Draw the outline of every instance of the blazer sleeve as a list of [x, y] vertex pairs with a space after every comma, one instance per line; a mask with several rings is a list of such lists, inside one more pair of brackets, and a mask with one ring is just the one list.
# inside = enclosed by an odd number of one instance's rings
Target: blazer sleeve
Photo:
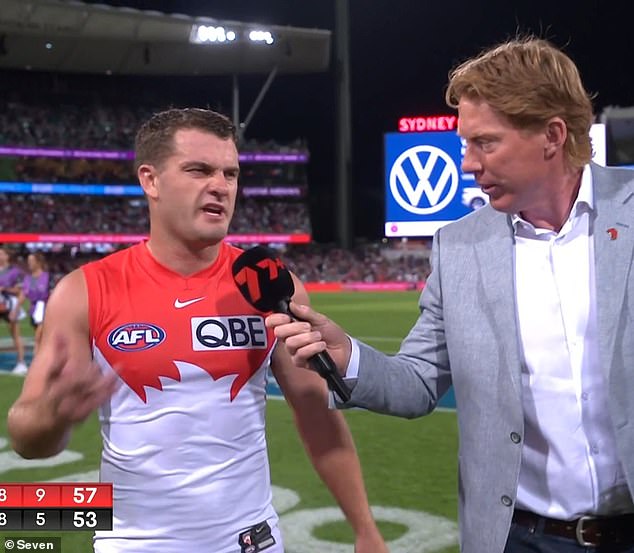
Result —
[[351, 400], [342, 406], [355, 406], [369, 409], [376, 412], [411, 418], [427, 414], [435, 408], [439, 399], [451, 385], [451, 377], [444, 325], [440, 260], [441, 254], [441, 231], [437, 231], [433, 241], [431, 259], [432, 270], [419, 299], [420, 316], [402, 343], [399, 352], [391, 357], [359, 341], [360, 355], [358, 376], [353, 388]]

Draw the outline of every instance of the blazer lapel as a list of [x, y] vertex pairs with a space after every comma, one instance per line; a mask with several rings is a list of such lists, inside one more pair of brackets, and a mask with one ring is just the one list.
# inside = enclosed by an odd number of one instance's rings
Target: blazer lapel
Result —
[[487, 207], [482, 209], [490, 210], [487, 217], [483, 217], [477, 231], [479, 235], [475, 246], [480, 278], [483, 283], [487, 302], [494, 313], [500, 343], [505, 345], [510, 379], [517, 395], [521, 397], [521, 369], [518, 330], [516, 312], [514, 237], [510, 218], [506, 215]]
[[593, 224], [597, 310], [599, 337], [600, 361], [607, 375], [612, 364], [615, 338], [619, 330], [619, 324], [627, 286], [627, 282], [634, 252], [634, 187], [631, 182], [616, 181], [603, 172], [600, 168], [593, 166], [593, 183], [596, 211], [596, 217]]

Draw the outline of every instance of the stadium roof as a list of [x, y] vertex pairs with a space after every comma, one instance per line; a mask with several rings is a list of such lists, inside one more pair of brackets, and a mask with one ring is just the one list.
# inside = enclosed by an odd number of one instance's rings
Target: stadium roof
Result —
[[[28, 69], [63, 72], [164, 75], [205, 75], [267, 73], [275, 69], [277, 73], [305, 73], [325, 71], [329, 65], [331, 31], [327, 30], [257, 24], [143, 10], [113, 7], [103, 4], [92, 4], [71, 0], [0, 0], [0, 68]], [[222, 42], [192, 43], [190, 39], [195, 25], [218, 27], [235, 32], [235, 39]], [[269, 31], [274, 39], [272, 44], [249, 40], [249, 33], [255, 30]]]

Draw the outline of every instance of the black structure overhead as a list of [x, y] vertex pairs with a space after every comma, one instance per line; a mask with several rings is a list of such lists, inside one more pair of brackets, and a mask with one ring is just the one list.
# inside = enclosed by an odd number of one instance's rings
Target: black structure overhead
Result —
[[[275, 69], [278, 74], [301, 74], [325, 71], [329, 67], [331, 31], [327, 30], [250, 23], [126, 8], [72, 1], [54, 0], [0, 0], [0, 68], [27, 69], [66, 72], [163, 75], [214, 75], [268, 73]], [[233, 41], [198, 44], [189, 42], [194, 25], [220, 26], [236, 33]], [[274, 43], [254, 42], [247, 38], [251, 30], [268, 30], [274, 39]]]

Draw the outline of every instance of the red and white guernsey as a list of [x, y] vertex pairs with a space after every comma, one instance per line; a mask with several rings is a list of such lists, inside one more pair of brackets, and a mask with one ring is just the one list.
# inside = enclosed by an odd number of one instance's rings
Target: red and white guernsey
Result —
[[283, 551], [277, 528], [277, 517], [271, 503], [272, 496], [265, 433], [265, 374], [274, 343], [274, 335], [264, 326], [264, 315], [245, 302], [233, 280], [230, 266], [242, 250], [222, 243], [217, 261], [209, 268], [186, 279], [156, 262], [143, 243], [82, 267], [88, 285], [91, 338], [95, 360], [104, 372], [116, 371], [122, 383], [100, 413], [103, 443], [101, 481], [114, 483], [113, 531], [95, 533], [95, 551], [99, 553], [123, 552], [158, 553], [197, 551], [209, 553], [233, 553], [243, 551], [238, 542], [240, 531], [267, 520], [278, 542], [266, 552]]

